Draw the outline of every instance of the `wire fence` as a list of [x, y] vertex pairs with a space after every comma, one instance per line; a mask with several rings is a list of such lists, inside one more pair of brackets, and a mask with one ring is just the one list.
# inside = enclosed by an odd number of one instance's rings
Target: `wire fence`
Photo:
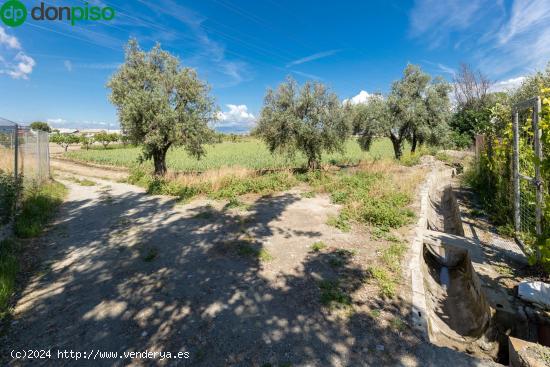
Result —
[[[516, 232], [523, 233], [541, 235], [543, 222], [542, 213], [545, 193], [543, 189], [540, 164], [543, 160], [543, 153], [541, 138], [542, 132], [539, 126], [539, 115], [541, 108], [541, 101], [539, 96], [516, 104], [513, 108], [513, 176], [512, 174], [514, 193], [514, 222]], [[537, 249], [537, 259], [539, 254]]]
[[22, 177], [24, 182], [40, 182], [50, 178], [49, 149], [49, 133], [42, 131], [35, 131], [4, 119], [0, 119], [0, 172], [11, 174], [17, 178]]

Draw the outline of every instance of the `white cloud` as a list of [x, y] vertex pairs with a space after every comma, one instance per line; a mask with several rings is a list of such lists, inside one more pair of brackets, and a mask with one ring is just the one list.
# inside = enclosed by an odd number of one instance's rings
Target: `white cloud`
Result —
[[227, 127], [230, 126], [245, 126], [250, 127], [254, 125], [256, 121], [255, 117], [252, 113], [248, 112], [248, 107], [245, 105], [241, 105], [227, 104], [226, 107], [230, 110], [223, 112], [218, 112], [218, 125]]
[[67, 70], [67, 71], [72, 72], [73, 68], [72, 62], [69, 60], [65, 60], [64, 63], [64, 65]]
[[64, 119], [60, 118], [48, 118], [46, 121], [50, 124], [56, 124], [54, 125], [64, 124], [68, 122]]
[[36, 63], [34, 59], [26, 54], [22, 49], [21, 44], [15, 36], [8, 35], [3, 27], [0, 27], [0, 46], [4, 46], [4, 55], [0, 59], [1, 65], [0, 70], [0, 74], [4, 74], [8, 75], [14, 79], [28, 79], [28, 76], [31, 74]]
[[468, 52], [478, 68], [493, 78], [498, 78], [527, 73], [542, 69], [550, 59], [550, 0], [513, 0], [509, 2], [484, 0], [477, 1], [465, 0], [416, 0], [414, 7], [410, 14], [410, 32], [412, 36], [428, 42], [432, 47], [436, 47], [446, 40], [454, 40], [455, 47]]
[[327, 51], [321, 52], [310, 55], [290, 62], [285, 67], [289, 67], [302, 64], [308, 62], [324, 58], [332, 55], [340, 51], [341, 50], [329, 50]]
[[519, 76], [521, 77], [512, 78], [494, 83], [491, 87], [490, 90], [492, 92], [503, 92], [516, 89], [521, 86], [521, 85], [525, 79], [525, 76]]
[[358, 94], [350, 99], [346, 99], [342, 102], [345, 104], [349, 102], [350, 103], [354, 105], [359, 104], [363, 104], [367, 103], [369, 99], [376, 95], [372, 94], [371, 94], [363, 90], [361, 90]]
[[17, 50], [21, 49], [21, 46], [18, 40], [15, 36], [11, 36], [6, 33], [4, 28], [0, 26], [0, 45], [4, 45], [9, 48]]
[[31, 73], [33, 69], [36, 64], [35, 60], [31, 57], [20, 51], [14, 58], [15, 63], [11, 65], [9, 69], [4, 71], [8, 75], [15, 79], [28, 79], [28, 75]]

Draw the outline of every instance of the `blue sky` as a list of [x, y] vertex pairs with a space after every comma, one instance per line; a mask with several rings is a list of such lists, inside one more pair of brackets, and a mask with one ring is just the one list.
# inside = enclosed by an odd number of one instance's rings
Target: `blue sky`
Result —
[[[19, 122], [46, 120], [56, 127], [118, 128], [116, 111], [108, 101], [105, 83], [123, 60], [123, 46], [131, 36], [137, 38], [143, 48], [148, 49], [158, 41], [166, 49], [180, 57], [183, 64], [197, 69], [201, 78], [208, 81], [221, 112], [219, 126], [226, 130], [245, 130], [252, 126], [260, 110], [266, 89], [275, 86], [289, 74], [301, 82], [313, 79], [327, 83], [342, 99], [351, 98], [359, 102], [370, 93], [387, 92], [391, 82], [397, 79], [408, 62], [418, 64], [431, 75], [440, 75], [450, 80], [459, 62], [466, 62], [481, 70], [497, 83], [495, 89], [512, 88], [526, 75], [544, 67], [550, 58], [550, 1], [471, 1], [467, 0], [367, 1], [210, 0], [192, 1], [160, 0], [136, 0], [130, 1], [94, 0], [89, 5], [112, 6], [116, 12], [115, 20], [100, 22], [82, 22], [74, 26], [64, 21], [36, 21], [29, 18], [21, 27], [11, 28], [0, 23], [0, 116]], [[82, 6], [85, 2], [72, 0], [47, 0], [44, 5]], [[28, 9], [39, 5], [39, 1], [24, 1]]]

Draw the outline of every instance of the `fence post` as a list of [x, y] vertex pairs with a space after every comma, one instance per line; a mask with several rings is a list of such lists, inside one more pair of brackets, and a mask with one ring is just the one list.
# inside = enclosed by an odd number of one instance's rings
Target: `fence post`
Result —
[[15, 124], [14, 146], [14, 176], [17, 181], [18, 177], [18, 164], [19, 146], [19, 136], [18, 132], [19, 128], [18, 124]]
[[513, 112], [513, 171], [512, 175], [513, 183], [513, 195], [514, 225], [515, 231], [519, 233], [521, 229], [520, 226], [521, 221], [520, 214], [520, 193], [519, 170], [519, 113], [516, 108]]
[[[539, 237], [542, 233], [542, 216], [543, 196], [543, 192], [542, 188], [543, 184], [541, 174], [540, 165], [543, 159], [542, 152], [541, 131], [539, 127], [539, 115], [541, 108], [541, 100], [538, 96], [533, 109], [533, 118], [534, 142], [535, 154], [537, 158], [535, 165], [535, 174], [536, 196], [536, 233]], [[540, 252], [537, 247], [536, 255], [538, 262], [540, 259]]]

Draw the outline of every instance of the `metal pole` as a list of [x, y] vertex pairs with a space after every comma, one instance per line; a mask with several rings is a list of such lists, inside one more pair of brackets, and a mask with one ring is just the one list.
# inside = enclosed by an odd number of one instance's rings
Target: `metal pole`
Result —
[[[533, 115], [532, 122], [533, 120], [535, 154], [537, 158], [535, 161], [535, 174], [536, 196], [536, 233], [539, 237], [542, 233], [542, 216], [543, 196], [543, 192], [542, 188], [543, 184], [541, 176], [540, 164], [543, 158], [542, 153], [541, 131], [539, 128], [539, 114], [541, 110], [541, 99], [538, 97], [533, 109]], [[540, 252], [537, 246], [537, 260], [540, 260]]]
[[18, 162], [19, 146], [18, 127], [17, 123], [16, 125], [15, 123], [15, 128], [14, 145], [15, 149], [14, 154], [14, 176], [17, 181], [18, 178]]
[[520, 227], [521, 220], [520, 215], [520, 194], [519, 171], [519, 114], [518, 110], [514, 110], [513, 113], [513, 171], [512, 175], [514, 195], [513, 194], [514, 214], [514, 226], [516, 232], [520, 232], [521, 228]]

